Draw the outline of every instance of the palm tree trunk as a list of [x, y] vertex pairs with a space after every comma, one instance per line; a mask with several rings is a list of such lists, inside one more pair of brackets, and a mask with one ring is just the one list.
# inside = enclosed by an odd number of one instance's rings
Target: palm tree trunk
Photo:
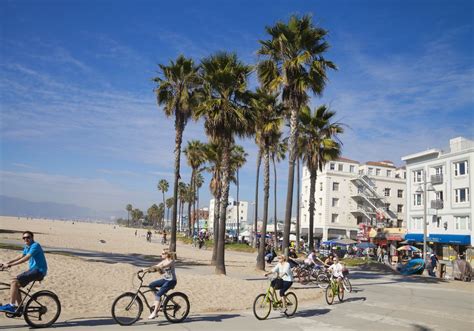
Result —
[[195, 171], [196, 173], [195, 169], [193, 169], [192, 180], [192, 206], [193, 210], [192, 214], [193, 216], [192, 229], [190, 233], [191, 238], [192, 237], [194, 233], [194, 230], [196, 222], [196, 201], [195, 182], [195, 175], [196, 177]]
[[166, 204], [164, 203], [166, 203], [165, 198], [165, 193], [163, 190], [163, 216], [161, 221], [160, 230], [163, 230], [164, 228], [164, 214], [165, 216], [164, 209], [166, 208]]
[[259, 189], [258, 191], [259, 181], [259, 174], [262, 156], [261, 150], [259, 147], [259, 150], [257, 158], [257, 167], [256, 176], [255, 193], [255, 197], [254, 226], [253, 247], [254, 248], [258, 247], [257, 246], [257, 242], [258, 222], [258, 197]]
[[264, 153], [264, 200], [263, 217], [263, 221], [259, 247], [257, 259], [257, 270], [265, 270], [265, 262], [264, 255], [265, 249], [266, 231], [268, 219], [268, 213], [269, 191], [269, 154], [268, 147]]
[[[215, 197], [215, 202], [213, 220], [213, 231], [214, 243], [212, 256], [211, 261], [211, 265], [216, 265], [217, 257], [217, 253], [219, 238], [219, 217], [220, 209], [221, 189], [221, 185], [219, 184], [219, 186], [217, 190], [217, 194]], [[217, 175], [218, 179], [216, 183], [220, 183], [220, 177], [221, 176]]]
[[237, 168], [236, 172], [237, 186], [237, 209], [236, 207], [237, 215], [237, 228], [236, 233], [237, 237], [237, 241], [240, 242], [239, 238], [240, 230], [240, 219], [239, 208], [240, 204], [239, 197], [239, 171]]
[[[181, 120], [179, 116], [176, 116], [175, 123], [176, 136], [175, 139], [175, 158], [174, 181], [173, 196], [174, 200], [173, 209], [171, 229], [171, 235], [169, 249], [172, 252], [176, 252], [176, 237], [177, 223], [178, 201], [178, 185], [180, 177], [180, 160], [181, 150], [182, 136], [184, 129], [184, 125]], [[178, 114], [178, 111], [175, 112]]]
[[215, 273], [226, 275], [225, 260], [225, 245], [226, 223], [226, 215], [228, 204], [229, 189], [229, 185], [230, 155], [229, 146], [232, 144], [229, 142], [225, 142], [223, 147], [222, 162], [223, 171], [222, 172], [222, 191], [220, 211], [219, 224], [219, 240], [217, 248], [216, 264]]
[[298, 109], [295, 102], [291, 102], [290, 107], [291, 111], [290, 120], [289, 152], [289, 159], [287, 195], [286, 204], [285, 218], [282, 249], [286, 257], [288, 256], [289, 238], [291, 227], [292, 204], [293, 200], [294, 169], [297, 152], [297, 131]]
[[194, 216], [198, 218], [196, 220], [197, 224], [197, 233], [199, 234], [200, 231], [199, 222], [200, 217], [199, 216], [200, 212], [199, 214], [199, 187], [197, 190], [196, 196], [195, 209], [196, 211], [196, 205], [197, 207], [197, 215]]
[[192, 207], [191, 200], [188, 203], [188, 233], [189, 237], [193, 237], [191, 235], [191, 233], [193, 229], [193, 225], [191, 217], [191, 211]]
[[309, 251], [313, 250], [314, 246], [314, 220], [315, 194], [316, 174], [316, 170], [312, 169], [310, 171], [310, 188], [309, 209], [309, 235], [308, 233], [309, 241]]
[[300, 219], [300, 199], [301, 201], [300, 192], [300, 159], [298, 156], [297, 161], [297, 194], [296, 223], [296, 241], [297, 239], [296, 245], [296, 249], [299, 254], [300, 248], [299, 250], [300, 238], [300, 224], [301, 226]]
[[276, 247], [278, 247], [278, 231], [277, 212], [277, 173], [276, 168], [275, 157], [273, 154], [272, 158], [274, 174], [274, 242]]

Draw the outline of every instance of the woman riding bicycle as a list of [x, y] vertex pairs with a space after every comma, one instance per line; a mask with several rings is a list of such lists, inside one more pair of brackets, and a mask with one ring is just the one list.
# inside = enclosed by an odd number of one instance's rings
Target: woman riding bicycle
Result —
[[278, 262], [276, 266], [272, 270], [270, 273], [266, 273], [265, 276], [267, 276], [272, 273], [277, 273], [279, 278], [281, 278], [283, 283], [280, 289], [280, 295], [282, 298], [282, 305], [283, 307], [281, 312], [284, 313], [286, 310], [286, 298], [285, 294], [288, 289], [292, 286], [293, 282], [293, 276], [290, 265], [287, 261], [285, 255], [278, 255]]
[[344, 277], [343, 272], [344, 267], [339, 261], [339, 257], [335, 256], [333, 259], [334, 263], [328, 269], [328, 270], [337, 281], [338, 282], [340, 291], [343, 292], [344, 288], [342, 282]]
[[157, 265], [142, 269], [143, 272], [150, 272], [159, 271], [163, 276], [163, 277], [150, 283], [149, 286], [152, 290], [156, 290], [157, 287], [161, 288], [155, 293], [154, 311], [150, 314], [149, 319], [154, 319], [157, 315], [158, 311], [160, 307], [160, 297], [176, 286], [177, 280], [175, 270], [175, 262], [173, 259], [173, 253], [164, 250], [161, 254], [163, 260]]

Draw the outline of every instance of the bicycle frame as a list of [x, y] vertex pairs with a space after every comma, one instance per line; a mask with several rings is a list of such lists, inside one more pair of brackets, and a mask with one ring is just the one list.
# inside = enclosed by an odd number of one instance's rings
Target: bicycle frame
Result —
[[282, 306], [282, 300], [283, 298], [278, 295], [275, 288], [270, 285], [267, 290], [266, 292], [265, 301], [266, 301], [270, 302], [272, 307], [275, 309], [281, 306]]
[[[31, 297], [30, 293], [36, 281], [33, 281], [28, 287], [27, 291], [24, 290], [20, 288], [19, 290], [21, 298], [22, 298], [20, 303], [17, 308], [17, 309], [12, 315], [20, 317], [23, 311], [24, 304], [26, 301], [26, 299]], [[0, 291], [9, 290], [10, 290], [11, 286], [10, 284], [6, 283], [0, 282]]]
[[[153, 306], [149, 304], [145, 294], [150, 292], [155, 293], [156, 291], [143, 284], [143, 277], [145, 274], [145, 272], [141, 278], [139, 275], [137, 276], [140, 281], [140, 284], [137, 290], [133, 299], [130, 303], [126, 308], [128, 310], [133, 304], [137, 297], [140, 297], [145, 304], [148, 308], [150, 310], [151, 310]], [[167, 297], [166, 293], [160, 297], [159, 308], [158, 312], [163, 310], [162, 304]], [[143, 288], [147, 288], [147, 290], [143, 291], [141, 289]]]

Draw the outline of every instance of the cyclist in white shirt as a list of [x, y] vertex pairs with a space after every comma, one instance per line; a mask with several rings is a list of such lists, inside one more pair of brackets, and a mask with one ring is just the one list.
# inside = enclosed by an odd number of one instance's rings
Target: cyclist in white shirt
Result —
[[335, 256], [333, 259], [334, 263], [328, 269], [329, 272], [331, 272], [332, 276], [337, 279], [337, 283], [338, 281], [340, 291], [343, 292], [344, 289], [342, 283], [344, 277], [343, 272], [344, 267], [343, 266], [340, 262], [339, 259], [339, 257]]

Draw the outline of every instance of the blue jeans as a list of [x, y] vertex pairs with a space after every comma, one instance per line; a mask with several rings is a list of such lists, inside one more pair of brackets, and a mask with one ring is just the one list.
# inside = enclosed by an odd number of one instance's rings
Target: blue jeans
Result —
[[177, 282], [176, 280], [166, 280], [162, 278], [163, 279], [160, 279], [156, 280], [149, 284], [150, 289], [155, 290], [156, 290], [157, 287], [161, 288], [156, 292], [155, 293], [155, 297], [158, 302], [160, 298], [160, 297], [171, 289], [172, 289], [176, 286]]

